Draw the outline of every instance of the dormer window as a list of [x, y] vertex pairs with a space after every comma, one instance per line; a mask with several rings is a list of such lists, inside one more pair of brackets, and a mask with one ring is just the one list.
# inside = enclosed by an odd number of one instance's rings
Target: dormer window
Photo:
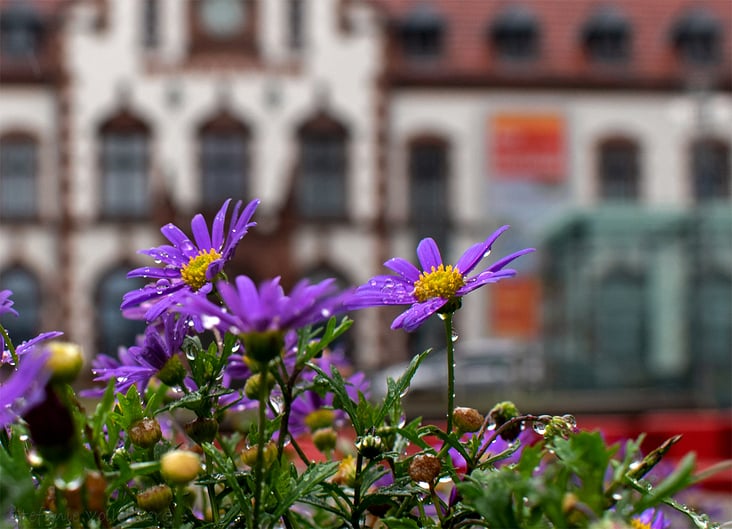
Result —
[[39, 50], [42, 38], [43, 24], [39, 15], [30, 2], [17, 0], [7, 5], [0, 14], [0, 52], [5, 57], [23, 59], [36, 54]]
[[198, 7], [200, 18], [202, 22], [204, 31], [212, 38], [228, 39], [233, 37], [242, 31], [246, 17], [246, 4], [241, 0], [201, 0]]
[[442, 52], [443, 46], [445, 25], [442, 16], [427, 4], [420, 4], [409, 13], [405, 17], [398, 25], [398, 35], [404, 56], [410, 59], [421, 60], [438, 58]]
[[537, 57], [539, 50], [539, 42], [540, 34], [538, 21], [534, 14], [526, 9], [518, 6], [514, 6], [499, 14], [489, 29], [489, 37], [498, 57], [510, 61], [522, 61], [531, 60]]
[[680, 58], [686, 63], [700, 65], [707, 65], [718, 62], [721, 56], [721, 45], [722, 33], [719, 21], [708, 11], [701, 9], [690, 10], [678, 20], [672, 29], [671, 37], [675, 48]]
[[631, 28], [625, 16], [614, 8], [601, 8], [589, 18], [582, 29], [581, 36], [584, 48], [591, 61], [601, 63], [616, 63], [628, 59], [630, 51]]

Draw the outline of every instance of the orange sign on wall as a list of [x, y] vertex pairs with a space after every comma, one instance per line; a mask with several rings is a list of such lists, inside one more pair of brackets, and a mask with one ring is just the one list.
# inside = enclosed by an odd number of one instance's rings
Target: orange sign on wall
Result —
[[539, 278], [529, 277], [518, 277], [505, 281], [501, 281], [491, 286], [491, 305], [490, 318], [493, 332], [496, 336], [524, 338], [535, 338], [539, 335], [540, 329], [541, 286]]
[[500, 113], [492, 117], [489, 136], [492, 140], [490, 151], [492, 155], [492, 172], [498, 179], [512, 179], [531, 180], [549, 183], [563, 181], [566, 170], [565, 127], [563, 118], [558, 114], [514, 113]]

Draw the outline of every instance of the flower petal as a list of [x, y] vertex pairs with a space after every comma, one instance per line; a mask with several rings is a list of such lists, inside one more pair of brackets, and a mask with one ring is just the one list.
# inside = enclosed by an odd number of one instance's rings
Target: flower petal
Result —
[[195, 257], [198, 252], [195, 246], [180, 228], [171, 223], [169, 223], [161, 228], [161, 232], [186, 258]]
[[208, 250], [212, 248], [211, 239], [206, 222], [202, 214], [198, 213], [193, 218], [191, 222], [192, 233], [199, 250]]
[[415, 330], [431, 316], [437, 312], [440, 308], [446, 304], [448, 300], [439, 298], [433, 298], [421, 303], [416, 303], [393, 320], [391, 327], [393, 329], [403, 328], [406, 332], [411, 332]]
[[535, 248], [526, 248], [508, 255], [504, 257], [490, 266], [487, 270], [495, 272], [495, 271], [499, 270], [517, 258], [521, 256], [535, 251]]
[[224, 241], [224, 229], [226, 214], [231, 199], [229, 197], [223, 204], [216, 214], [212, 223], [212, 227], [211, 231], [212, 237], [212, 248], [220, 252]]
[[467, 280], [465, 285], [456, 291], [457, 296], [461, 297], [488, 283], [494, 283], [502, 279], [515, 276], [516, 274], [516, 270], [510, 269], [505, 269], [495, 272], [486, 270], [475, 276]]
[[510, 227], [506, 225], [497, 230], [483, 242], [475, 244], [466, 250], [457, 262], [456, 267], [462, 274], [467, 274], [484, 258], [497, 238]]
[[417, 254], [421, 265], [424, 271], [430, 271], [432, 267], [436, 268], [443, 262], [437, 245], [433, 239], [429, 237], [421, 240], [417, 248]]
[[401, 275], [403, 278], [412, 283], [416, 282], [419, 278], [420, 272], [412, 263], [404, 259], [396, 257], [389, 260], [384, 263], [386, 267]]

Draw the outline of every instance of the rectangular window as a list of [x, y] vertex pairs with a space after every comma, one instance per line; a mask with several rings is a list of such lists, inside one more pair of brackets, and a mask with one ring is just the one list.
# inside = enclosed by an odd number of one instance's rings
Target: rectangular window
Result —
[[148, 156], [147, 135], [143, 133], [123, 133], [111, 132], [105, 134], [102, 142], [103, 202], [103, 215], [115, 217], [138, 217], [146, 215], [149, 211], [150, 199], [150, 192], [148, 186]]
[[447, 153], [444, 144], [430, 142], [412, 145], [410, 149], [409, 166], [410, 190], [410, 217], [414, 227], [416, 236], [420, 240], [425, 237], [432, 237], [441, 248], [446, 243], [448, 228], [447, 175]]
[[27, 219], [36, 215], [36, 175], [37, 171], [36, 146], [32, 140], [3, 140], [0, 146], [0, 217], [7, 218]]
[[159, 0], [144, 0], [142, 18], [143, 16], [142, 25], [143, 46], [146, 48], [151, 49], [157, 48], [159, 41]]
[[729, 148], [723, 143], [702, 140], [695, 143], [692, 150], [693, 193], [696, 199], [700, 201], [719, 199], [728, 199], [731, 193], [730, 172], [730, 161]]
[[303, 48], [304, 42], [304, 12], [305, 8], [304, 4], [305, 0], [289, 0], [288, 7], [288, 23], [289, 29], [288, 40], [289, 46], [291, 50], [299, 50]]
[[618, 200], [636, 200], [639, 196], [639, 172], [637, 147], [632, 142], [618, 141], [610, 141], [601, 146], [600, 153], [600, 194], [603, 199]]
[[213, 207], [220, 206], [223, 201], [228, 198], [243, 199], [247, 194], [248, 172], [248, 160], [246, 139], [242, 134], [204, 133], [201, 139], [201, 149], [202, 191], [204, 205]]
[[336, 218], [341, 218], [346, 215], [345, 190], [346, 168], [346, 145], [343, 137], [334, 135], [309, 134], [302, 139], [301, 165], [297, 200], [300, 212], [307, 217]]

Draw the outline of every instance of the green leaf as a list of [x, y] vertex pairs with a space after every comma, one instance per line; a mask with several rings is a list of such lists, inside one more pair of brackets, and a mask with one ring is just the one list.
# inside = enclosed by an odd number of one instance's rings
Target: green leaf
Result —
[[273, 517], [278, 518], [281, 516], [296, 502], [303, 497], [309, 494], [322, 482], [337, 472], [340, 463], [336, 461], [314, 464], [307, 468], [289, 490], [286, 495], [282, 497], [278, 503], [277, 509], [273, 513]]
[[133, 384], [128, 390], [126, 395], [118, 394], [119, 416], [119, 420], [124, 429], [128, 429], [133, 423], [143, 418], [144, 414], [140, 397], [137, 387]]
[[412, 379], [421, 363], [429, 353], [430, 349], [422, 353], [415, 355], [401, 377], [395, 381], [391, 378], [387, 379], [387, 392], [382, 405], [379, 411], [374, 418], [374, 424], [379, 425], [383, 423], [386, 416], [394, 406], [400, 406], [402, 397], [409, 388]]
[[381, 520], [389, 529], [420, 529], [420, 525], [414, 519], [408, 518], [400, 518], [388, 517]]
[[652, 507], [665, 500], [671, 497], [678, 492], [686, 488], [693, 483], [693, 474], [695, 462], [695, 455], [693, 452], [685, 455], [675, 470], [665, 479], [660, 483], [654, 487], [647, 487], [648, 492], [635, 506], [634, 512], [639, 513], [648, 508]]

